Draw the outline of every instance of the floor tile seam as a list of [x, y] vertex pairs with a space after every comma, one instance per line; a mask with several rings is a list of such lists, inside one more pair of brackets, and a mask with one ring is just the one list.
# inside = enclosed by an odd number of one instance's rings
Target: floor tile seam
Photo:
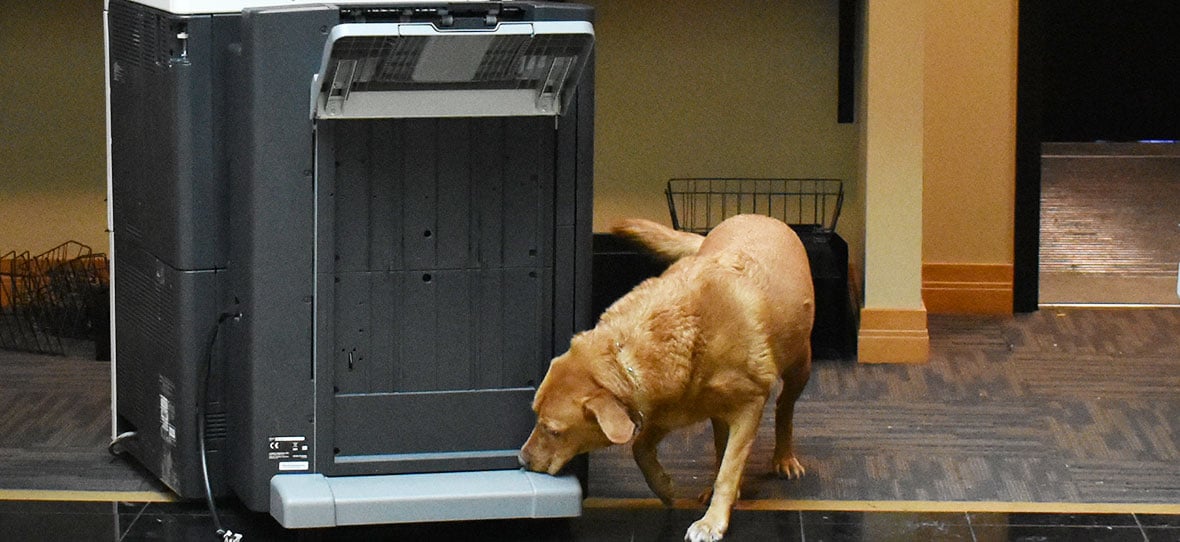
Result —
[[151, 503], [145, 503], [139, 510], [123, 531], [119, 536], [119, 541], [122, 542], [132, 530], [150, 504]]
[[1132, 513], [1131, 515], [1139, 529], [1141, 534], [1143, 537], [1144, 542], [1150, 542], [1147, 532], [1138, 517], [1137, 513]]

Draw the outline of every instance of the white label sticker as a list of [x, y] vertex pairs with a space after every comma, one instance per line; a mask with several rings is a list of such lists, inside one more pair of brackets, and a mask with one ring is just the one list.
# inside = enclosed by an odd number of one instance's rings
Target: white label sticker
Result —
[[304, 471], [309, 469], [309, 462], [305, 461], [283, 461], [279, 463], [279, 471]]
[[[305, 437], [301, 436], [273, 436], [268, 438], [267, 443], [267, 454], [268, 460], [274, 461], [298, 463], [307, 463], [309, 459], [309, 447]], [[300, 469], [293, 468], [285, 470], [306, 470], [307, 466]], [[279, 467], [282, 469], [282, 462]]]
[[172, 422], [175, 417], [175, 408], [171, 401], [162, 393], [159, 398], [160, 431], [162, 440], [169, 445], [175, 446], [176, 440], [176, 428]]

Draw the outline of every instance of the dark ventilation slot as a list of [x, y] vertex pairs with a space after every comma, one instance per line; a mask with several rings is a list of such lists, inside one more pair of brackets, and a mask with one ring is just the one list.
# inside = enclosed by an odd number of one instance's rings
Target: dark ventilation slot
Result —
[[227, 434], [227, 415], [223, 412], [211, 412], [206, 415], [205, 421], [206, 441], [218, 441], [226, 438]]
[[112, 3], [110, 7], [110, 27], [112, 61], [124, 67], [136, 67], [153, 70], [168, 62], [168, 55], [161, 45], [170, 35], [170, 23], [165, 17], [142, 8], [129, 5]]

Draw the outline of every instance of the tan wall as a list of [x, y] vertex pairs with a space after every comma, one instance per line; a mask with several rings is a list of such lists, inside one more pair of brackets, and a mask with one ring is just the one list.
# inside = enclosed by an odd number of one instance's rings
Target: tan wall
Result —
[[[837, 2], [822, 0], [764, 1], [723, 4], [699, 1], [641, 2], [591, 0], [598, 9], [598, 109], [596, 143], [596, 230], [625, 215], [669, 220], [662, 192], [667, 178], [681, 176], [832, 176], [850, 182], [839, 233], [849, 241], [854, 262], [862, 254], [863, 187], [857, 186], [859, 156], [857, 126], [836, 124]], [[101, 1], [36, 3], [0, 0], [0, 129], [0, 249], [45, 250], [70, 238], [106, 250]], [[1016, 30], [1016, 0], [955, 2], [928, 0], [925, 33], [923, 262], [984, 268], [992, 278], [1012, 264]]]
[[104, 98], [101, 0], [70, 2], [27, 2], [15, 0], [0, 0], [0, 134], [0, 247], [0, 251], [28, 250], [36, 254], [71, 239], [89, 245], [95, 252], [107, 252], [105, 201], [106, 187]]
[[[1011, 312], [1014, 213], [1016, 93], [1017, 0], [973, 0], [962, 2], [929, 0], [926, 24], [924, 141], [923, 260], [926, 264], [925, 298], [931, 312]], [[991, 300], [981, 307], [977, 302], [984, 298]]]
[[837, 123], [837, 2], [825, 0], [714, 2], [687, 0], [644, 2], [617, 0], [589, 0], [597, 9], [597, 78], [595, 230], [602, 231], [619, 217], [638, 216], [670, 222], [663, 191], [667, 179], [675, 177], [832, 177], [845, 179], [848, 196], [838, 229], [859, 254], [861, 213], [852, 184], [856, 175], [856, 126]]
[[[836, 124], [837, 3], [825, 0], [767, 1], [726, 4], [693, 0], [646, 2], [592, 0], [597, 9], [598, 50], [595, 229], [602, 230], [614, 219], [630, 215], [669, 220], [662, 187], [668, 178], [682, 176], [834, 177], [856, 182], [855, 126]], [[69, 238], [105, 248], [101, 1], [44, 4], [2, 0], [5, 10], [0, 22], [0, 61], [4, 74], [5, 100], [0, 100], [0, 118], [8, 135], [0, 149], [0, 162], [6, 171], [0, 178], [0, 247], [47, 248]], [[855, 187], [848, 187], [840, 231], [859, 255], [862, 215]]]

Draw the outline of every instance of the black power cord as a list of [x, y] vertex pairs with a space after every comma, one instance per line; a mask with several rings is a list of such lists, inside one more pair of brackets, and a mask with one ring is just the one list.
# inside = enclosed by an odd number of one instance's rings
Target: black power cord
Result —
[[241, 317], [240, 313], [220, 313], [217, 322], [210, 331], [206, 347], [206, 354], [203, 378], [200, 379], [197, 399], [198, 437], [200, 452], [200, 461], [206, 499], [217, 534], [223, 542], [238, 542], [243, 539], [243, 535], [224, 528], [217, 511], [213, 496], [208, 467], [206, 436], [205, 430], [209, 380], [210, 380], [213, 360], [213, 348], [222, 324], [228, 319]]

